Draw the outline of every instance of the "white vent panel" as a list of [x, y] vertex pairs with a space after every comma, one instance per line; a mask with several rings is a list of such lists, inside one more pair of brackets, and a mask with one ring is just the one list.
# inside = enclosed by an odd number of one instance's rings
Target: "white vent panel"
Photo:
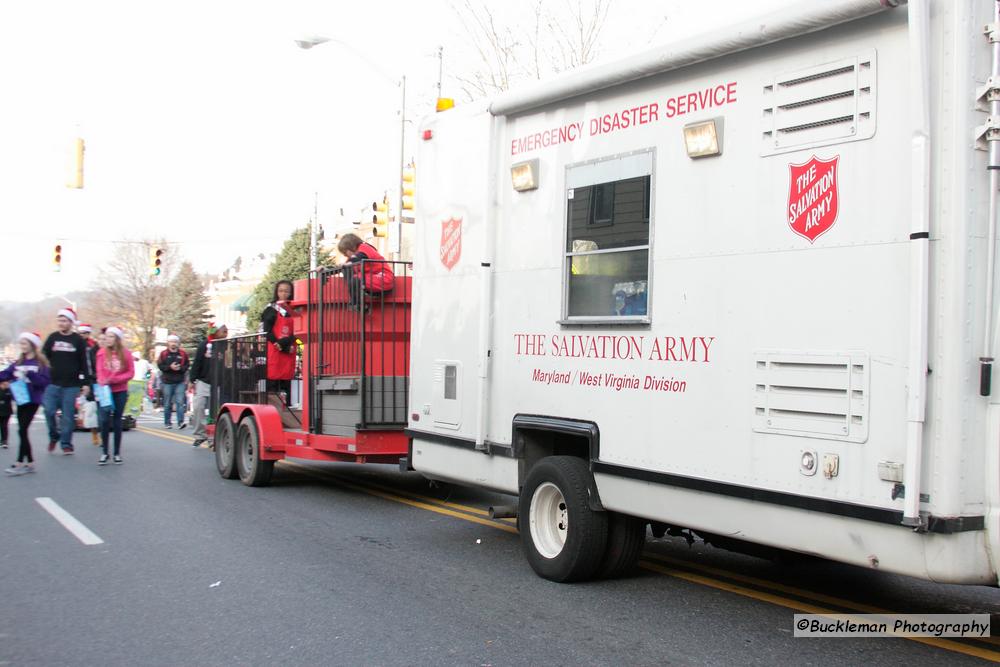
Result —
[[763, 86], [762, 135], [761, 154], [765, 156], [803, 149], [871, 138], [876, 130], [876, 55], [873, 49], [860, 55], [821, 65], [780, 74]]
[[861, 443], [868, 439], [869, 405], [869, 359], [867, 354], [854, 352], [828, 353], [763, 351], [755, 354], [755, 375], [753, 428], [755, 432], [784, 434]]

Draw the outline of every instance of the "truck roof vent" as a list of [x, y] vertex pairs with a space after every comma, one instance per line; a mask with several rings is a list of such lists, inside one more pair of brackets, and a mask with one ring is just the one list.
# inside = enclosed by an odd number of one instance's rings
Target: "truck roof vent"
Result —
[[753, 432], [774, 433], [861, 443], [868, 439], [869, 358], [867, 354], [855, 352], [831, 353], [765, 351], [756, 353]]
[[780, 74], [763, 86], [762, 142], [760, 155], [767, 156], [796, 150], [872, 138], [876, 128], [876, 54], [873, 49], [862, 54], [834, 62]]

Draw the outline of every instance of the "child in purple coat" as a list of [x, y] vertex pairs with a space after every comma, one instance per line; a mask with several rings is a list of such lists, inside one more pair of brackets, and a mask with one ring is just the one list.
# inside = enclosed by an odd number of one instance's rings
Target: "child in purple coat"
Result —
[[11, 383], [20, 381], [26, 384], [27, 392], [27, 400], [19, 399], [15, 392], [15, 398], [18, 403], [16, 410], [20, 443], [17, 462], [4, 470], [6, 474], [14, 476], [35, 472], [30, 442], [28, 438], [28, 429], [42, 401], [43, 394], [50, 381], [48, 362], [40, 351], [42, 342], [38, 333], [24, 332], [19, 337], [21, 356], [0, 373], [0, 385], [8, 389]]

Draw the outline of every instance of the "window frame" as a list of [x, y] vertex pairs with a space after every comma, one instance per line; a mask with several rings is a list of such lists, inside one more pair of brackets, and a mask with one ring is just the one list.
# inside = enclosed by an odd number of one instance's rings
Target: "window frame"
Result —
[[[651, 324], [653, 272], [654, 226], [656, 201], [656, 149], [651, 147], [604, 156], [581, 162], [567, 164], [564, 171], [562, 216], [562, 233], [560, 239], [562, 245], [561, 304], [561, 316], [557, 323], [563, 326], [600, 324], [605, 325], [629, 326]], [[616, 182], [645, 176], [649, 182], [648, 215], [646, 222], [649, 226], [646, 244], [614, 248], [575, 252], [569, 249], [570, 219], [570, 191], [576, 188]], [[647, 250], [646, 294], [647, 306], [646, 315], [615, 316], [569, 315], [570, 269], [573, 257], [629, 252]], [[601, 163], [609, 163], [616, 160], [636, 162], [634, 166], [626, 166], [624, 175], [620, 175], [612, 181], [600, 180], [598, 175]], [[613, 225], [613, 208], [612, 220], [607, 222], [592, 222], [592, 217], [588, 212], [588, 225]], [[588, 179], [586, 173], [588, 167], [594, 167], [595, 175]], [[648, 158], [648, 165], [644, 168], [640, 164]], [[592, 198], [590, 210], [593, 211], [594, 203]]]

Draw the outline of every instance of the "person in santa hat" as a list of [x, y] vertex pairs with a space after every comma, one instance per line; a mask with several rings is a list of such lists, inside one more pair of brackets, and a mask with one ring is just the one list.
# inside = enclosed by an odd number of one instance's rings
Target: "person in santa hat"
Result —
[[[50, 364], [51, 382], [45, 390], [43, 402], [49, 434], [49, 452], [54, 453], [56, 443], [60, 444], [64, 455], [74, 454], [72, 439], [75, 423], [75, 402], [82, 390], [85, 396], [89, 395], [87, 345], [83, 338], [72, 329], [78, 323], [75, 311], [70, 308], [63, 308], [58, 311], [56, 319], [57, 330], [50, 334], [43, 345], [42, 352]], [[57, 425], [56, 414], [61, 410], [61, 423]]]
[[[88, 372], [87, 385], [91, 387], [96, 380], [96, 356], [99, 346], [98, 341], [94, 339], [92, 326], [88, 323], [80, 323], [77, 326], [77, 331], [84, 340], [87, 345]], [[92, 437], [92, 444], [98, 447], [101, 443], [97, 427], [90, 429]], [[85, 398], [89, 402], [95, 402], [96, 399], [92, 392]]]
[[6, 474], [14, 476], [35, 472], [34, 463], [30, 442], [28, 438], [28, 429], [37, 411], [49, 383], [49, 367], [47, 361], [40, 351], [41, 339], [37, 333], [25, 332], [19, 335], [20, 357], [0, 373], [0, 385], [9, 388], [11, 382], [24, 382], [27, 386], [27, 396], [21, 396], [17, 401], [17, 418], [20, 444], [16, 463], [5, 469]]

